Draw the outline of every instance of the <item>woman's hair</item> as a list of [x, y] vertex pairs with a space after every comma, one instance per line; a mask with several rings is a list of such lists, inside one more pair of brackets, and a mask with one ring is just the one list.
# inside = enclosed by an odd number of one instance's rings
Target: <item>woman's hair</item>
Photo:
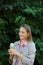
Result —
[[28, 41], [32, 41], [32, 37], [31, 28], [28, 24], [24, 24], [20, 25], [20, 28], [23, 27], [26, 29], [27, 33], [29, 33], [29, 36], [27, 38]]

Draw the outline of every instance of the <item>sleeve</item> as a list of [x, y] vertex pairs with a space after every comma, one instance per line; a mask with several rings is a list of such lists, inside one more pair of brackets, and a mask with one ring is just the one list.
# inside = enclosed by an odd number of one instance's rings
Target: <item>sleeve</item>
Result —
[[32, 65], [34, 62], [35, 57], [36, 49], [34, 44], [33, 44], [31, 45], [30, 45], [27, 55], [28, 56], [23, 56], [22, 61], [23, 65], [24, 63], [28, 65]]
[[16, 56], [14, 56], [13, 60], [12, 65], [15, 65], [16, 60]]
[[14, 48], [15, 50], [18, 43], [18, 41], [17, 41], [15, 42], [14, 43]]
[[[18, 57], [14, 56], [13, 59], [12, 65], [15, 65], [16, 59]], [[17, 42], [14, 42], [14, 50], [16, 46], [16, 44]]]

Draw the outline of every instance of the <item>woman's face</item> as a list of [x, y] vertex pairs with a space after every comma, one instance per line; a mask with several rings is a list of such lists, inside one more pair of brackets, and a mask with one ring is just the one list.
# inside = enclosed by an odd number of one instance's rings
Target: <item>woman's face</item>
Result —
[[20, 40], [26, 40], [29, 35], [29, 34], [24, 27], [21, 27], [19, 30], [19, 36]]

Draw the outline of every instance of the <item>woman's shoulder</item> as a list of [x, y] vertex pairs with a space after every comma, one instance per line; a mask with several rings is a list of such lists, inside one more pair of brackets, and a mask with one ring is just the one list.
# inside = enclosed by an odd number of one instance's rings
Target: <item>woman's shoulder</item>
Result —
[[35, 46], [35, 42], [31, 41], [29, 43], [30, 46]]
[[31, 41], [30, 43], [29, 41], [29, 48], [33, 50], [36, 50], [35, 42]]

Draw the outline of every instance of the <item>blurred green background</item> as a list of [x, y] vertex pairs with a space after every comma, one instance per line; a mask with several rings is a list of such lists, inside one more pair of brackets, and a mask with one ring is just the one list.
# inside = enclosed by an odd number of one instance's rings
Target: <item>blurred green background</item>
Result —
[[42, 0], [15, 0], [17, 1], [13, 0], [0, 0], [0, 65], [10, 65], [8, 59], [8, 52], [9, 44], [12, 42], [14, 42], [18, 40], [19, 39], [18, 34], [18, 29], [20, 25], [26, 23], [30, 25], [32, 29], [32, 32], [33, 40], [35, 43], [37, 51], [36, 53], [36, 57], [34, 65], [43, 65], [43, 9]]

